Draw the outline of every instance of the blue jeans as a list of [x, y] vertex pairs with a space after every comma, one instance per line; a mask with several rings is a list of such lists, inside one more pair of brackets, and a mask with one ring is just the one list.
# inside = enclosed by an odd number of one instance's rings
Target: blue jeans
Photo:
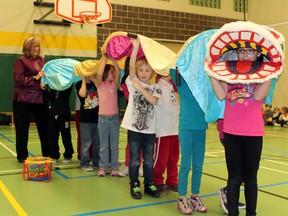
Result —
[[139, 173], [140, 162], [141, 148], [142, 150], [143, 160], [144, 160], [143, 164], [144, 184], [148, 184], [153, 183], [154, 179], [153, 178], [153, 166], [154, 162], [153, 160], [154, 148], [156, 136], [155, 134], [146, 134], [132, 131], [128, 130], [128, 141], [130, 149], [129, 148], [130, 157], [129, 172], [130, 184], [132, 184], [136, 182], [139, 183], [138, 177]]
[[181, 153], [181, 161], [179, 173], [179, 182], [178, 184], [179, 188], [178, 192], [180, 196], [186, 196], [187, 192], [188, 180], [189, 173], [192, 165], [191, 188], [191, 194], [199, 194], [202, 174], [202, 170], [204, 159], [205, 150], [206, 134], [206, 129], [201, 130], [181, 129], [179, 132], [179, 137]]
[[81, 164], [80, 162], [81, 167], [85, 166], [90, 164], [90, 153], [89, 149], [92, 144], [92, 166], [95, 167], [99, 167], [99, 158], [100, 160], [99, 152], [100, 144], [97, 123], [88, 123], [80, 122], [79, 125], [80, 125], [81, 145]]
[[99, 115], [98, 120], [98, 128], [100, 140], [100, 160], [99, 165], [100, 169], [108, 170], [109, 168], [109, 161], [111, 164], [110, 169], [115, 170], [119, 168], [119, 137], [120, 127], [119, 114], [112, 116], [107, 116]]

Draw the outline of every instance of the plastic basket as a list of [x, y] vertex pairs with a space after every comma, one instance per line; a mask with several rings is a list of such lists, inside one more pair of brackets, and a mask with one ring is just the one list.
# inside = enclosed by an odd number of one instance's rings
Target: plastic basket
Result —
[[34, 158], [30, 158], [26, 159], [23, 165], [23, 167], [22, 176], [24, 180], [37, 181], [49, 181], [51, 180], [51, 176], [52, 164], [53, 160], [51, 158], [47, 157], [36, 157]]

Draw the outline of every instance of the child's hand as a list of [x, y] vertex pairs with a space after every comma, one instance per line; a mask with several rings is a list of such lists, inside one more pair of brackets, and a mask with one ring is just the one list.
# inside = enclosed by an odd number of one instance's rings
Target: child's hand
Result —
[[135, 38], [137, 39], [131, 38], [130, 39], [133, 46], [133, 47], [137, 47], [135, 48], [139, 47], [140, 43], [139, 37]]
[[106, 60], [108, 59], [108, 57], [107, 53], [103, 53], [102, 56], [103, 59]]
[[106, 57], [113, 62], [117, 61], [113, 58], [109, 56]]
[[97, 81], [96, 76], [89, 76], [91, 77], [87, 77], [95, 84], [96, 84], [96, 79]]
[[138, 81], [136, 80], [131, 81], [133, 82], [132, 85], [135, 89], [140, 90], [142, 89], [142, 87]]

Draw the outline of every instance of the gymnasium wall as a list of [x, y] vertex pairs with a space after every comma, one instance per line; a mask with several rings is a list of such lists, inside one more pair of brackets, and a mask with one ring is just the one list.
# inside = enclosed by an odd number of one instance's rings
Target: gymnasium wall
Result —
[[285, 56], [284, 61], [285, 69], [281, 76], [277, 82], [275, 89], [272, 105], [274, 107], [279, 106], [277, 107], [288, 106], [288, 93], [287, 89], [288, 83], [288, 74], [287, 70], [288, 60], [287, 46], [288, 26], [288, 15], [287, 11], [288, 5], [288, 1], [284, 0], [272, 0], [274, 1], [268, 0], [249, 0], [249, 20], [260, 24], [268, 26], [282, 33], [286, 39], [286, 43]]
[[[73, 24], [69, 27], [50, 25], [34, 24], [34, 20], [37, 20], [46, 15], [51, 9], [50, 7], [36, 7], [33, 0], [14, 0], [1, 2], [1, 11], [0, 16], [1, 20], [0, 29], [0, 106], [0, 112], [12, 112], [13, 76], [13, 66], [15, 59], [22, 54], [22, 46], [25, 39], [30, 36], [36, 36], [40, 38], [42, 55], [44, 55], [47, 61], [58, 58], [72, 58], [76, 60], [81, 61], [88, 59], [93, 59], [97, 58], [97, 27], [89, 28], [81, 25]], [[44, 19], [58, 21], [62, 21], [60, 18], [56, 16], [54, 12]], [[70, 102], [72, 110], [75, 108], [75, 94], [72, 93]], [[43, 2], [47, 2], [54, 3], [54, 0], [43, 0]]]
[[[243, 20], [244, 14], [233, 11], [233, 0], [221, 0], [221, 9], [216, 9], [189, 5], [189, 0], [172, 0], [168, 1], [152, 0], [141, 1], [129, 0], [110, 0], [112, 7], [112, 21], [99, 27], [91, 27], [72, 23], [70, 27], [61, 26], [34, 24], [33, 20], [41, 19], [51, 8], [34, 6], [35, 0], [14, 0], [12, 1], [3, 1], [1, 5], [0, 44], [0, 112], [7, 112], [12, 111], [11, 102], [13, 83], [13, 65], [14, 61], [21, 53], [22, 46], [23, 42], [28, 36], [35, 35], [40, 38], [42, 47], [42, 54], [48, 59], [70, 57], [79, 60], [98, 58], [101, 56], [100, 49], [106, 38], [109, 34], [115, 31], [122, 31], [138, 33], [152, 38], [173, 50], [176, 54], [188, 38], [205, 30], [219, 28], [225, 23], [237, 20]], [[288, 4], [287, 0], [275, 0], [271, 2], [270, 0], [250, 0], [248, 6], [248, 13], [244, 15], [248, 20], [259, 24], [263, 24], [274, 28], [282, 33], [287, 37], [288, 31], [288, 15], [286, 11]], [[288, 106], [287, 88], [288, 78], [287, 71], [280, 78], [276, 86], [273, 102], [273, 106]], [[50, 20], [60, 21], [62, 20], [53, 13], [44, 18]], [[46, 2], [54, 3], [54, 0], [42, 0]], [[287, 57], [284, 64], [287, 65]]]
[[[23, 41], [29, 36], [34, 35], [40, 38], [42, 47], [42, 53], [48, 61], [55, 58], [60, 58], [69, 57], [81, 60], [94, 58], [98, 58], [101, 54], [99, 50], [107, 36], [114, 31], [124, 31], [138, 33], [157, 40], [169, 47], [174, 51], [177, 52], [185, 41], [190, 37], [203, 31], [208, 29], [221, 27], [225, 23], [242, 18], [242, 14], [233, 12], [231, 2], [227, 1], [222, 1], [222, 9], [213, 9], [189, 5], [187, 0], [183, 0], [159, 1], [155, 0], [137, 1], [132, 0], [114, 1], [110, 1], [113, 9], [112, 22], [103, 25], [98, 27], [91, 27], [72, 23], [71, 27], [39, 24], [34, 24], [34, 20], [38, 20], [44, 17], [51, 8], [33, 6], [36, 1], [26, 0], [13, 0], [12, 2], [8, 1], [2, 2], [2, 11], [0, 15], [1, 20], [0, 31], [0, 89], [1, 93], [0, 112], [8, 112], [12, 111], [11, 99], [13, 88], [13, 64], [15, 60], [21, 53]], [[51, 20], [62, 21], [53, 12], [44, 20]], [[42, 0], [46, 2], [54, 3], [54, 0]]]
[[[224, 7], [221, 10], [217, 9], [208, 8], [189, 5], [187, 0], [185, 1], [181, 0], [177, 1], [173, 0], [169, 2], [163, 1], [133, 1], [110, 1], [115, 3], [113, 6], [113, 18], [112, 22], [103, 24], [103, 26], [98, 28], [98, 50], [97, 52], [100, 56], [100, 49], [104, 42], [107, 36], [113, 32], [118, 31], [130, 32], [140, 34], [152, 38], [161, 43], [164, 42], [173, 44], [177, 43], [184, 44], [184, 42], [192, 36], [206, 30], [220, 28], [225, 23], [241, 19], [243, 14], [239, 13], [233, 12], [232, 2], [224, 1], [222, 0], [223, 4], [220, 4]], [[223, 12], [224, 8], [228, 8], [229, 5], [229, 12]], [[208, 16], [204, 14], [210, 14]], [[221, 14], [223, 16], [217, 16]], [[223, 17], [224, 14], [227, 17]]]

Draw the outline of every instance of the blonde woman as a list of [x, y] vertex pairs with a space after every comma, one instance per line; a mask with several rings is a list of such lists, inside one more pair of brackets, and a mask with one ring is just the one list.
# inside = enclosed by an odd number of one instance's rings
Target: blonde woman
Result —
[[16, 149], [18, 162], [23, 163], [28, 156], [28, 140], [29, 128], [32, 114], [36, 123], [41, 145], [42, 155], [48, 158], [49, 154], [49, 146], [47, 140], [48, 111], [48, 103], [43, 99], [42, 90], [40, 86], [40, 79], [46, 75], [42, 69], [45, 63], [44, 57], [40, 55], [41, 48], [39, 39], [36, 37], [29, 37], [24, 41], [23, 48], [23, 55], [16, 60], [14, 64], [14, 81], [13, 104], [13, 112], [15, 121], [16, 137]]

